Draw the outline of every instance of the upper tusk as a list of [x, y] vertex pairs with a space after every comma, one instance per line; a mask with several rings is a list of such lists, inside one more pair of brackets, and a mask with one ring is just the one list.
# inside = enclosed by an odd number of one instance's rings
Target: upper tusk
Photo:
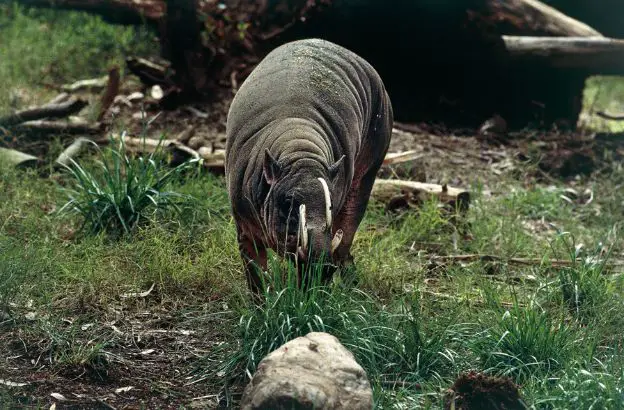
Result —
[[325, 202], [326, 224], [328, 229], [331, 228], [332, 224], [332, 218], [331, 199], [329, 189], [327, 183], [324, 179], [319, 177], [318, 179], [321, 183], [322, 184]]
[[332, 253], [337, 249], [341, 242], [343, 238], [344, 233], [342, 229], [338, 229], [335, 233], [331, 243], [331, 251]]
[[301, 204], [299, 208], [299, 234], [301, 242], [302, 247], [304, 251], [307, 251], [308, 243], [308, 234], [306, 216], [306, 209], [305, 204]]

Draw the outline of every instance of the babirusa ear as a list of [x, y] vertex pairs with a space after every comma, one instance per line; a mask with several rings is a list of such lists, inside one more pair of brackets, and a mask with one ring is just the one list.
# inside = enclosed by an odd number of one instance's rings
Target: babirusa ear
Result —
[[342, 157], [329, 167], [329, 176], [332, 181], [336, 178], [340, 170], [340, 168], [345, 159], [345, 155], [342, 155]]
[[268, 149], [265, 149], [265, 155], [263, 165], [263, 171], [264, 177], [269, 184], [273, 184], [280, 176], [282, 169], [281, 165], [275, 159], [271, 154]]

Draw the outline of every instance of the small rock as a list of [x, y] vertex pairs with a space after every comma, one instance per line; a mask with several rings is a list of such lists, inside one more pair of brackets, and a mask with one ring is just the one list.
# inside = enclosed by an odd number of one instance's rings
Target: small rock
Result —
[[356, 410], [373, 408], [372, 390], [365, 371], [355, 360], [353, 354], [344, 347], [335, 336], [321, 332], [313, 332], [290, 341], [266, 356], [260, 363], [256, 372], [244, 391], [241, 404], [243, 410], [281, 409]]
[[150, 93], [151, 97], [156, 100], [159, 100], [163, 98], [164, 97], [164, 93], [162, 89], [159, 85], [155, 85], [151, 88]]

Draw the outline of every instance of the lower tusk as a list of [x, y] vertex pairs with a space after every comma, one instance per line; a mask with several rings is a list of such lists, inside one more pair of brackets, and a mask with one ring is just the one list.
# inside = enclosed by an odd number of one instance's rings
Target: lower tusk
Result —
[[307, 251], [308, 245], [308, 233], [306, 217], [306, 213], [305, 204], [301, 204], [299, 208], [299, 234], [301, 246], [304, 251]]
[[343, 238], [344, 233], [342, 229], [338, 229], [335, 233], [331, 243], [331, 251], [332, 253], [337, 249], [341, 242]]

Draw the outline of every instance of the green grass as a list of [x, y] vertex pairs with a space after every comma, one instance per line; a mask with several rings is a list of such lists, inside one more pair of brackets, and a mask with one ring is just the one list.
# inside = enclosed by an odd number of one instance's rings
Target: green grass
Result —
[[192, 197], [166, 190], [171, 181], [198, 166], [198, 160], [187, 161], [170, 169], [166, 168], [166, 159], [161, 145], [152, 153], [144, 157], [132, 158], [126, 155], [124, 134], [117, 140], [110, 138], [110, 145], [105, 153], [94, 144], [100, 155], [99, 167], [95, 169], [86, 169], [72, 159], [67, 169], [73, 178], [73, 186], [64, 189], [69, 198], [68, 202], [60, 209], [59, 213], [76, 213], [83, 218], [82, 228], [86, 227], [92, 233], [107, 231], [111, 233], [129, 233], [140, 223], [150, 219], [153, 214], [160, 211], [174, 210], [180, 214], [183, 205], [190, 206]]
[[[366, 370], [373, 387], [376, 408], [441, 408], [444, 392], [460, 373], [474, 370], [494, 375], [507, 375], [520, 384], [522, 398], [535, 409], [595, 408], [621, 409], [624, 389], [623, 320], [622, 214], [624, 171], [617, 163], [593, 178], [581, 178], [569, 184], [529, 185], [510, 177], [474, 181], [469, 213], [453, 221], [430, 200], [418, 210], [397, 215], [384, 212], [382, 204], [372, 201], [353, 245], [355, 284], [347, 274], [328, 287], [314, 286], [305, 293], [295, 288], [291, 268], [277, 261], [271, 265], [272, 291], [264, 294], [263, 308], [249, 304], [224, 179], [193, 168], [168, 169], [159, 156], [126, 157], [113, 145], [75, 163], [72, 169], [42, 179], [35, 170], [13, 170], [0, 166], [0, 354], [6, 367], [0, 366], [0, 379], [20, 382], [32, 376], [51, 380], [54, 389], [102, 385], [111, 390], [133, 384], [138, 397], [178, 398], [188, 406], [190, 398], [229, 393], [231, 402], [264, 355], [291, 339], [313, 331], [327, 331], [337, 336]], [[40, 82], [66, 82], [104, 74], [107, 64], [122, 62], [124, 54], [148, 53], [152, 46], [147, 31], [107, 25], [97, 18], [79, 13], [28, 10], [11, 4], [0, 6], [0, 72], [9, 90], [23, 89], [25, 97], [0, 96], [0, 111], [47, 99], [51, 94]], [[19, 395], [31, 396], [47, 409], [50, 392], [35, 383], [24, 389], [0, 386], [0, 403], [15, 406]], [[436, 255], [490, 254], [498, 259], [465, 261], [434, 259]], [[615, 106], [624, 99], [618, 85], [598, 101]], [[572, 186], [577, 192], [592, 191], [594, 200], [578, 199], [564, 189]], [[588, 97], [601, 95], [596, 82], [589, 82]], [[59, 212], [71, 198], [78, 212]], [[193, 199], [178, 204], [167, 193]], [[487, 196], [483, 184], [495, 194]]]
[[59, 84], [70, 83], [81, 79], [99, 77], [107, 74], [108, 68], [115, 63], [124, 69], [124, 57], [131, 55], [145, 56], [157, 51], [157, 44], [153, 40], [153, 34], [146, 28], [125, 27], [106, 24], [97, 16], [75, 12], [69, 13], [50, 10], [28, 9], [15, 2], [0, 5], [0, 28], [2, 35], [2, 45], [0, 49], [0, 76], [3, 86], [0, 95], [0, 114], [13, 109], [23, 108], [28, 105], [54, 96], [56, 92], [45, 87], [45, 84]]

